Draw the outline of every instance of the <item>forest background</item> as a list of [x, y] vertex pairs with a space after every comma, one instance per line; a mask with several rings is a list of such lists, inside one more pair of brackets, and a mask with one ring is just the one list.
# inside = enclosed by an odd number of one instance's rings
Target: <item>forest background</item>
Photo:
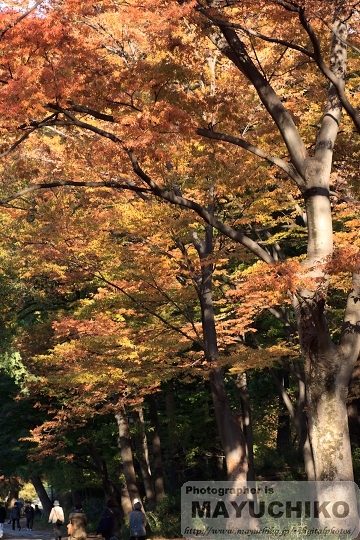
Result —
[[240, 481], [259, 479], [359, 480], [359, 350], [360, 346], [359, 215], [359, 3], [354, 1], [272, 0], [147, 1], [104, 0], [93, 4], [76, 0], [50, 0], [31, 4], [20, 1], [3, 2], [0, 7], [1, 256], [1, 454], [2, 493], [9, 503], [18, 497], [22, 483], [31, 481], [47, 513], [55, 496], [69, 507], [80, 500], [96, 518], [105, 498], [116, 497], [127, 514], [135, 497], [143, 500], [153, 532], [169, 536], [179, 535], [179, 487], [187, 480], [226, 479]]

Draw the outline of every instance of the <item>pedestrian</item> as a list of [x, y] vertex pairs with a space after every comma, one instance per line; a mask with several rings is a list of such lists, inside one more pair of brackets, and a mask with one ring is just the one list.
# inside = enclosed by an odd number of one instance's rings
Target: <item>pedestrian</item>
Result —
[[20, 499], [17, 500], [17, 501], [20, 512], [20, 517], [21, 517], [23, 505], [23, 501]]
[[37, 517], [41, 518], [42, 517], [42, 513], [38, 505], [39, 504], [35, 504], [34, 515], [34, 520]]
[[62, 535], [61, 530], [61, 525], [63, 525], [64, 521], [64, 513], [62, 508], [58, 500], [55, 500], [53, 504], [53, 508], [52, 508], [50, 513], [48, 522], [53, 524], [53, 525], [55, 540], [61, 540]]
[[68, 534], [68, 539], [86, 540], [87, 536], [86, 527], [88, 522], [86, 514], [83, 511], [81, 503], [75, 505], [74, 511], [70, 513], [69, 517]]
[[24, 509], [26, 520], [26, 526], [28, 531], [32, 531], [34, 519], [35, 511], [30, 502], [27, 502]]
[[134, 509], [129, 515], [130, 540], [145, 540], [147, 519], [144, 513], [141, 509], [141, 504], [138, 500], [134, 504]]
[[12, 530], [15, 530], [15, 522], [16, 522], [18, 530], [20, 531], [21, 530], [20, 523], [20, 510], [18, 504], [18, 502], [15, 502], [10, 512], [10, 517], [12, 524]]
[[112, 498], [107, 501], [107, 505], [102, 512], [98, 526], [97, 533], [102, 535], [105, 540], [119, 540], [121, 528], [123, 523], [123, 519], [122, 512], [115, 498]]
[[0, 538], [2, 538], [4, 533], [4, 525], [6, 517], [6, 512], [5, 508], [2, 504], [2, 502], [0, 502]]

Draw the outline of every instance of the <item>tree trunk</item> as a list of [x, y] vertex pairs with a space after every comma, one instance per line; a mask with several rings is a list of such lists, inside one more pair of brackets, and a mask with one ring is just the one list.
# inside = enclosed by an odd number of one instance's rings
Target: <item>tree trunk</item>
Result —
[[143, 410], [141, 408], [133, 412], [133, 417], [134, 417], [137, 429], [138, 455], [142, 477], [144, 485], [147, 502], [147, 509], [151, 511], [155, 509], [156, 503], [154, 490], [153, 486], [149, 460], [147, 439], [146, 434], [143, 414]]
[[[278, 417], [277, 438], [276, 443], [278, 455], [283, 455], [289, 452], [292, 446], [291, 437], [291, 432], [290, 417], [283, 401], [281, 399], [279, 403]], [[282, 380], [282, 385], [286, 391], [289, 385], [289, 377], [288, 372], [284, 371], [280, 376]]]
[[127, 482], [125, 482], [121, 484], [121, 505], [124, 517], [125, 516], [127, 516], [133, 509], [132, 503], [126, 483]]
[[318, 350], [312, 350], [312, 357], [307, 362], [309, 371], [307, 391], [308, 416], [309, 420], [309, 431], [314, 458], [316, 480], [353, 480], [353, 470], [346, 404], [349, 376], [346, 375], [348, 362], [341, 353], [337, 347], [331, 346], [320, 354]]
[[[225, 457], [228, 481], [247, 482], [248, 460], [245, 438], [240, 425], [232, 412], [226, 392], [222, 370], [214, 366], [210, 372], [209, 380], [213, 401], [217, 427]], [[201, 309], [205, 356], [209, 363], [215, 366], [219, 358], [215, 319], [212, 296], [212, 283], [213, 265], [205, 261], [213, 253], [213, 228], [209, 225], [205, 226], [205, 240], [201, 240], [194, 231], [193, 236], [193, 242], [199, 256], [201, 264], [201, 272], [194, 278]], [[212, 206], [209, 212], [213, 212]]]
[[[306, 210], [308, 234], [307, 255], [302, 264], [303, 272], [299, 273], [299, 284], [292, 298], [305, 370], [305, 376], [309, 433], [314, 461], [316, 479], [353, 480], [350, 446], [345, 404], [348, 383], [360, 349], [359, 335], [360, 315], [360, 282], [359, 267], [354, 268], [352, 289], [349, 293], [339, 345], [332, 343], [325, 316], [325, 302], [328, 292], [329, 279], [327, 264], [333, 257], [333, 236], [329, 186], [334, 147], [341, 119], [341, 104], [333, 84], [329, 86], [327, 101], [314, 149], [310, 155], [290, 114], [273, 88], [253, 61], [245, 43], [234, 28], [229, 26], [213, 27], [207, 34], [214, 44], [237, 68], [249, 80], [280, 133], [288, 151], [291, 167], [283, 161], [278, 161], [279, 166], [295, 182], [303, 196]], [[330, 70], [340, 90], [344, 90], [347, 56], [347, 32], [344, 2], [333, 2], [334, 19], [330, 57]], [[250, 239], [242, 235], [239, 241], [268, 264], [275, 264], [275, 259], [258, 244], [254, 245]], [[214, 134], [209, 130], [197, 130], [199, 134], [226, 141], [222, 135]], [[311, 33], [310, 21], [306, 20], [305, 12], [301, 12], [301, 21], [305, 30]]]
[[246, 449], [246, 442], [239, 423], [232, 412], [225, 387], [223, 373], [220, 369], [215, 368], [211, 370], [209, 380], [212, 395], [217, 426], [219, 433], [221, 442], [225, 457], [227, 472], [227, 480], [230, 481], [245, 483], [247, 478], [248, 463]]
[[130, 433], [129, 428], [127, 415], [124, 406], [119, 402], [115, 415], [119, 431], [119, 436], [118, 440], [121, 453], [124, 474], [131, 502], [136, 498], [140, 500], [140, 497], [137, 485], [133, 457]]
[[156, 403], [156, 399], [154, 395], [147, 396], [147, 401], [149, 408], [150, 424], [152, 432], [152, 442], [153, 464], [153, 476], [155, 492], [156, 502], [160, 501], [165, 495], [163, 472], [163, 465], [161, 451], [161, 444], [159, 430], [159, 423]]
[[349, 385], [347, 408], [349, 429], [350, 438], [351, 442], [359, 446], [360, 444], [360, 390], [359, 386], [360, 380], [360, 366], [358, 362], [353, 371]]
[[178, 450], [177, 445], [176, 430], [175, 409], [175, 405], [173, 389], [173, 382], [169, 380], [165, 393], [165, 402], [167, 419], [167, 423], [169, 444], [168, 443], [169, 451], [169, 455], [168, 459], [169, 467], [169, 472], [170, 484], [173, 491], [177, 490], [178, 484], [178, 476], [176, 468], [176, 462], [175, 458]]
[[242, 415], [242, 428], [246, 442], [248, 461], [248, 466], [247, 481], [255, 481], [254, 457], [253, 450], [253, 434], [251, 412], [249, 391], [247, 385], [247, 379], [246, 372], [237, 374], [236, 381]]
[[119, 503], [121, 499], [121, 495], [119, 491], [110, 479], [109, 480], [106, 462], [102, 459], [97, 450], [93, 445], [87, 443], [88, 450], [91, 457], [94, 463], [95, 468], [98, 475], [101, 480], [105, 496], [106, 499], [115, 498]]
[[31, 478], [31, 481], [39, 498], [43, 508], [44, 513], [49, 515], [53, 506], [52, 502], [49, 497], [43, 485], [42, 481], [40, 477], [36, 476]]
[[10, 477], [8, 481], [8, 483], [9, 491], [6, 500], [7, 498], [7, 503], [8, 507], [12, 507], [19, 497], [20, 483], [20, 479], [17, 477]]
[[293, 420], [300, 443], [300, 448], [303, 456], [305, 471], [307, 476], [307, 480], [311, 481], [315, 480], [315, 471], [311, 445], [308, 430], [306, 413], [305, 412], [306, 401], [305, 390], [305, 385], [302, 379], [302, 375], [300, 372], [300, 368], [296, 362], [295, 369], [298, 377], [299, 391], [297, 406], [295, 410], [284, 386], [274, 370], [270, 369], [271, 374], [292, 420]]

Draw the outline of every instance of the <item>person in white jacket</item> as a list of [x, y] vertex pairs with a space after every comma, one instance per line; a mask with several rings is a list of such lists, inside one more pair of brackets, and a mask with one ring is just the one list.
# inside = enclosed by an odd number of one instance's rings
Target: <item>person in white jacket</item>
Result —
[[58, 500], [54, 500], [53, 507], [50, 513], [49, 518], [49, 523], [53, 523], [55, 540], [61, 540], [61, 534], [62, 536], [61, 527], [64, 523], [64, 513], [62, 508]]

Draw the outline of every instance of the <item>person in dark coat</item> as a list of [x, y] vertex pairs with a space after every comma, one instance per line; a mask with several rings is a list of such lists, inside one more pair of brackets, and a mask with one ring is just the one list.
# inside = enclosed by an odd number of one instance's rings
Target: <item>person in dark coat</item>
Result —
[[18, 502], [15, 502], [10, 512], [10, 517], [12, 524], [12, 530], [15, 530], [15, 522], [17, 525], [17, 527], [19, 531], [21, 530], [20, 523], [20, 509], [18, 505]]
[[25, 512], [27, 531], [32, 531], [34, 519], [35, 510], [34, 509], [31, 505], [30, 503], [27, 503], [24, 510]]
[[102, 513], [100, 517], [100, 521], [104, 518], [111, 518], [111, 528], [105, 532], [100, 532], [105, 540], [115, 540], [120, 538], [120, 533], [123, 522], [123, 517], [122, 512], [115, 498], [112, 498], [107, 501], [107, 504]]
[[0, 538], [2, 538], [4, 529], [3, 529], [6, 517], [6, 511], [1, 501], [0, 504]]

